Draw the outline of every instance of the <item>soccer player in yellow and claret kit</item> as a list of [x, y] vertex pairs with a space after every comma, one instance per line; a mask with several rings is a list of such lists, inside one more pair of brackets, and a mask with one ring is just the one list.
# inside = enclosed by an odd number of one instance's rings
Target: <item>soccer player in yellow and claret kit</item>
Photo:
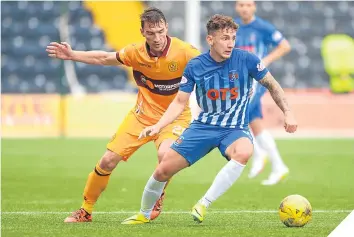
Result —
[[[133, 74], [139, 89], [136, 105], [128, 114], [107, 146], [107, 150], [88, 177], [84, 191], [84, 200], [81, 208], [65, 219], [64, 222], [92, 222], [92, 213], [94, 205], [107, 185], [112, 171], [120, 161], [127, 161], [132, 154], [141, 146], [151, 141], [155, 142], [159, 162], [171, 145], [181, 134], [184, 129], [188, 127], [191, 120], [191, 113], [189, 107], [185, 109], [178, 119], [155, 136], [138, 139], [140, 132], [146, 127], [156, 124], [165, 112], [179, 90], [179, 84], [185, 67], [189, 60], [200, 54], [198, 50], [189, 44], [178, 39], [167, 35], [168, 27], [164, 14], [158, 8], [148, 8], [140, 15], [141, 25], [141, 32], [147, 41], [136, 44], [131, 44], [117, 52], [91, 51], [78, 51], [72, 50], [70, 45], [65, 42], [59, 43], [53, 42], [48, 45], [46, 50], [50, 57], [65, 60], [71, 60], [89, 64], [104, 65], [125, 65], [133, 68]], [[154, 219], [160, 214], [164, 197], [164, 191], [156, 203], [150, 219]]]

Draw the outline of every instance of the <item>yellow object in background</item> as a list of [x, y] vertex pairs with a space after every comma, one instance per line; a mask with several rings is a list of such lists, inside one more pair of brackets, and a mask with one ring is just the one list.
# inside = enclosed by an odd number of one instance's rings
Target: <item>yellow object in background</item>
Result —
[[[105, 35], [106, 43], [118, 51], [124, 47], [129, 44], [143, 41], [144, 39], [140, 32], [141, 26], [139, 15], [143, 12], [145, 7], [143, 3], [140, 1], [84, 1], [84, 7], [92, 13], [94, 23], [101, 28]], [[132, 83], [134, 81], [133, 76], [132, 69], [127, 67], [126, 68], [129, 78]]]
[[330, 78], [330, 85], [332, 92], [337, 93], [346, 93], [354, 91], [354, 42], [353, 38], [347, 35], [343, 34], [332, 34], [325, 37], [322, 42], [322, 55], [324, 63], [324, 67]]
[[141, 41], [144, 39], [140, 32], [140, 22], [139, 15], [143, 12], [144, 8], [144, 3], [137, 1], [111, 1], [108, 2], [104, 1], [84, 1], [84, 7], [92, 13], [93, 17], [94, 23], [101, 28], [105, 35], [106, 40], [109, 45], [118, 51], [119, 50], [128, 44]]
[[68, 137], [101, 137], [110, 138], [115, 132], [129, 111], [134, 107], [136, 100], [136, 94], [120, 93], [118, 94], [90, 94], [80, 98], [77, 98], [69, 95], [65, 97], [66, 102], [65, 131], [65, 135]]
[[33, 94], [29, 95], [13, 94], [6, 94], [1, 96], [1, 137], [56, 137], [60, 136], [60, 125], [61, 121], [60, 114], [60, 94]]

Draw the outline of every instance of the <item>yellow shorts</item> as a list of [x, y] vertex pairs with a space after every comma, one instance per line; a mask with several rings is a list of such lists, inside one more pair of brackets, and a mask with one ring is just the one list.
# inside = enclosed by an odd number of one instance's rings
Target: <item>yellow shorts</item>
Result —
[[177, 139], [182, 133], [190, 124], [190, 119], [178, 119], [171, 124], [162, 129], [159, 134], [151, 137], [148, 137], [138, 140], [138, 138], [141, 132], [145, 127], [153, 125], [154, 124], [144, 124], [138, 120], [133, 111], [130, 111], [110, 141], [107, 145], [107, 149], [108, 149], [123, 157], [123, 160], [128, 160], [131, 155], [139, 148], [143, 145], [153, 140], [157, 149], [164, 140], [169, 139]]

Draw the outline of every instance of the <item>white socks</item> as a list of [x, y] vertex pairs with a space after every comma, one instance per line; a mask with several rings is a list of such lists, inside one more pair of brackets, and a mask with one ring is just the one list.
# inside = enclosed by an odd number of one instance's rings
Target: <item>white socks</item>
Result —
[[260, 146], [258, 143], [258, 142], [254, 137], [253, 146], [254, 144], [254, 149], [253, 153], [252, 160], [253, 165], [256, 165], [254, 164], [261, 162], [261, 163], [265, 162], [263, 161], [265, 157], [267, 154]]
[[283, 162], [278, 150], [274, 139], [270, 133], [265, 130], [255, 137], [256, 141], [260, 147], [268, 153], [269, 157], [272, 167], [272, 171], [276, 171], [285, 167], [286, 167], [284, 163]]
[[233, 160], [230, 160], [219, 172], [215, 178], [211, 186], [208, 190], [204, 196], [199, 202], [206, 206], [207, 207], [229, 189], [233, 184], [240, 176], [245, 166]]
[[167, 182], [161, 182], [154, 179], [153, 174], [148, 181], [144, 189], [144, 190], [141, 203], [141, 207], [140, 212], [143, 213], [146, 218], [150, 219], [150, 215], [153, 208], [155, 204], [160, 197]]

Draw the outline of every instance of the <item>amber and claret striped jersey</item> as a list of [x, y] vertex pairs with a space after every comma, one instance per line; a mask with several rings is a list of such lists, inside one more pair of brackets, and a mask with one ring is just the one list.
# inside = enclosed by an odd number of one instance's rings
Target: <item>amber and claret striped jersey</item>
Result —
[[[133, 68], [133, 75], [139, 89], [138, 96], [135, 108], [135, 112], [139, 120], [147, 125], [154, 125], [161, 117], [175, 97], [179, 89], [179, 85], [185, 68], [189, 60], [201, 54], [195, 47], [175, 37], [167, 37], [167, 44], [162, 55], [158, 57], [151, 55], [148, 44], [144, 42], [136, 44], [130, 44], [116, 53], [117, 60], [125, 65]], [[190, 121], [191, 115], [188, 105], [179, 119], [186, 119]]]

